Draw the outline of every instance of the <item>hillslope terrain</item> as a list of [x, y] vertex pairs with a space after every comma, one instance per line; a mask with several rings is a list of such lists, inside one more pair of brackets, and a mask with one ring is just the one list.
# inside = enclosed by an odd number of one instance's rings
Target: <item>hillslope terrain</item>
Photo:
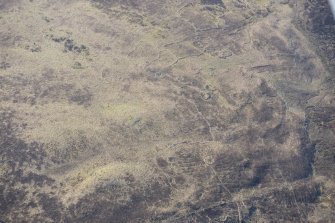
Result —
[[335, 222], [335, 24], [326, 0], [226, 0], [0, 0], [0, 222], [10, 223], [33, 222], [95, 223], [152, 222], [225, 222]]

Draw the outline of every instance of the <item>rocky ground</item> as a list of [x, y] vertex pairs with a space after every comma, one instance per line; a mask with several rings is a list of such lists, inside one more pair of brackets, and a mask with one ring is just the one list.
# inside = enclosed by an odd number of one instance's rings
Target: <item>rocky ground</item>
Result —
[[101, 223], [148, 222], [335, 222], [335, 24], [326, 0], [277, 1], [263, 0], [60, 0], [0, 0], [0, 222], [10, 223], [27, 222]]

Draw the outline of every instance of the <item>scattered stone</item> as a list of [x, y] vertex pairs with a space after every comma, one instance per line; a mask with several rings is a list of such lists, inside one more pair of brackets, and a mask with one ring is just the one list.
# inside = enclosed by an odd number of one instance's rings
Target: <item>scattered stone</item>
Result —
[[41, 52], [41, 46], [40, 46], [35, 43], [34, 42], [32, 46], [27, 45], [25, 48], [26, 50], [30, 50], [32, 52]]
[[11, 65], [9, 63], [5, 62], [1, 62], [0, 65], [0, 69], [6, 70], [7, 69], [11, 67]]
[[221, 1], [223, 0], [201, 0], [201, 3], [205, 5], [215, 5], [224, 6], [223, 2]]
[[282, 4], [288, 4], [289, 2], [289, 0], [280, 0], [279, 3]]
[[74, 69], [83, 69], [84, 68], [80, 62], [75, 62], [73, 66], [71, 67]]

